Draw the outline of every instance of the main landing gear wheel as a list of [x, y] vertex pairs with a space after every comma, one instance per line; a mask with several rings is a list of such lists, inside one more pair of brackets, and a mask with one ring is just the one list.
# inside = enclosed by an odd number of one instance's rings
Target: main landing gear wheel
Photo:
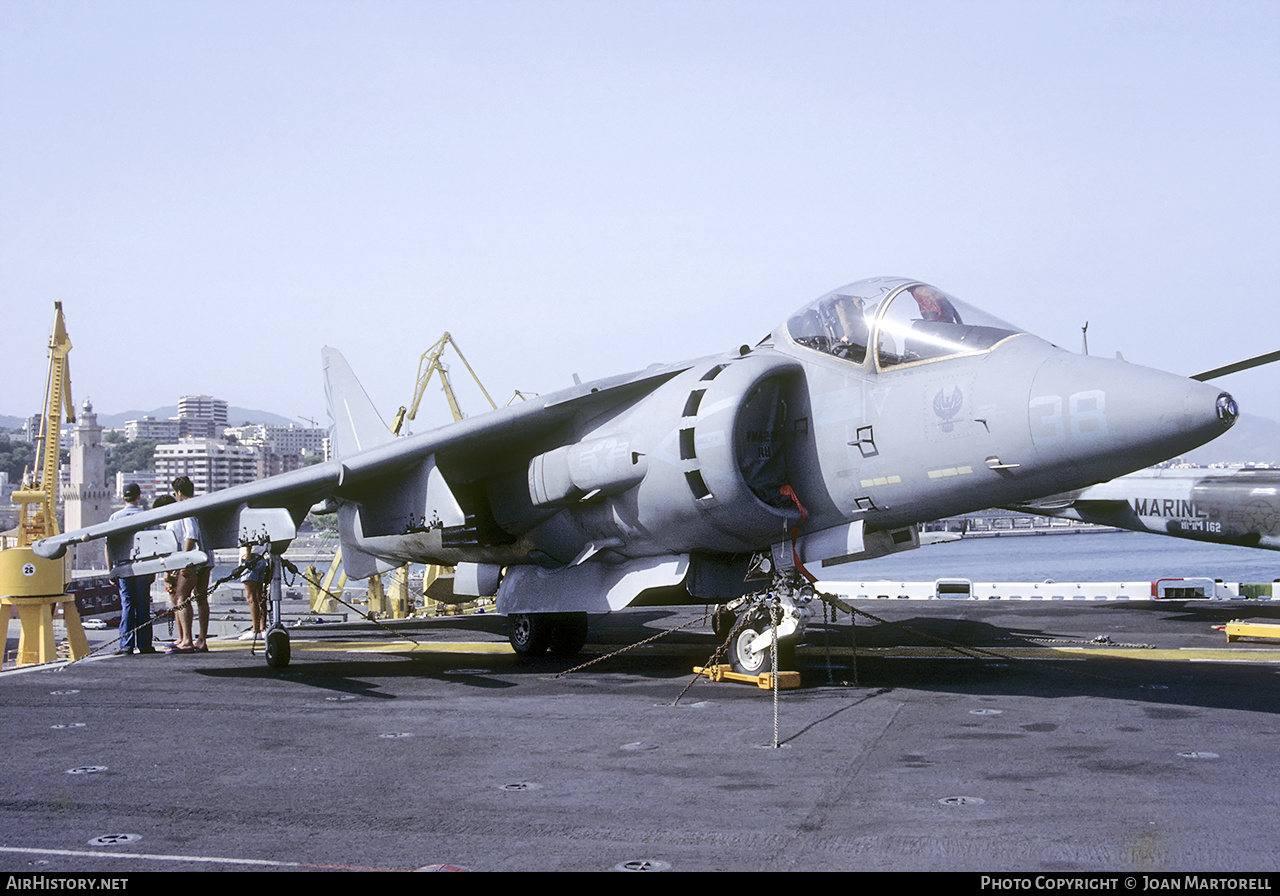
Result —
[[577, 655], [585, 644], [588, 631], [587, 613], [566, 613], [564, 614], [554, 614], [558, 617], [553, 623], [549, 647], [550, 652], [553, 656], [566, 657]]
[[[755, 652], [751, 651], [751, 643], [764, 631], [768, 629], [768, 623], [752, 622], [746, 624], [732, 639], [729, 652], [730, 662], [734, 672], [747, 675], [759, 675], [773, 672], [772, 645]], [[794, 670], [796, 642], [794, 638], [784, 638], [778, 644], [778, 671]]]
[[545, 614], [513, 614], [509, 619], [509, 640], [514, 650], [519, 656], [529, 658], [539, 656], [544, 653], [549, 645], [550, 627]]
[[272, 628], [265, 635], [265, 646], [266, 660], [269, 667], [273, 669], [284, 669], [290, 662], [290, 647], [289, 636], [286, 630], [282, 628]]
[[523, 658], [532, 658], [540, 656], [549, 650], [555, 656], [571, 656], [577, 654], [585, 643], [588, 625], [587, 613], [537, 613], [533, 614], [514, 614], [509, 617], [509, 640], [516, 653]]

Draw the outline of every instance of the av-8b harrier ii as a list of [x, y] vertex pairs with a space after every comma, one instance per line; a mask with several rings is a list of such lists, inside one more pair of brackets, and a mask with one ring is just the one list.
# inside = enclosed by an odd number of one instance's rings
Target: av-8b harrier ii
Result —
[[[883, 277], [846, 285], [807, 304], [754, 346], [580, 385], [413, 436], [393, 437], [338, 351], [326, 347], [322, 356], [335, 433], [335, 458], [329, 462], [44, 540], [34, 550], [56, 558], [71, 544], [105, 536], [116, 570], [134, 575], [194, 562], [170, 537], [143, 529], [184, 516], [198, 517], [211, 549], [259, 539], [281, 554], [314, 504], [337, 514], [347, 573], [366, 577], [412, 561], [456, 566], [455, 593], [461, 598], [495, 595], [498, 611], [511, 617], [511, 643], [520, 654], [576, 653], [585, 641], [588, 614], [616, 611], [639, 599], [726, 603], [738, 614], [731, 659], [743, 671], [758, 671], [803, 633], [816, 577], [836, 565], [917, 547], [916, 523], [1077, 489], [1152, 465], [1215, 438], [1233, 424], [1238, 412], [1232, 396], [1204, 383], [1124, 362], [1069, 353], [919, 281]], [[267, 661], [276, 667], [288, 661], [288, 637], [281, 625], [277, 619], [267, 637]]]

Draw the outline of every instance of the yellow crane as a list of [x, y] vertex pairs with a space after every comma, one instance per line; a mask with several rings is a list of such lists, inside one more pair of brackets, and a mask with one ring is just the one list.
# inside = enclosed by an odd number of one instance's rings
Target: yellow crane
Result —
[[5, 631], [16, 607], [21, 623], [18, 665], [53, 661], [56, 657], [53, 629], [53, 609], [61, 604], [72, 658], [80, 658], [89, 652], [73, 596], [66, 594], [67, 559], [49, 560], [39, 557], [29, 548], [34, 542], [59, 533], [56, 509], [61, 423], [61, 414], [64, 406], [67, 424], [76, 422], [71, 392], [68, 355], [71, 347], [60, 302], [55, 302], [55, 321], [49, 345], [49, 364], [41, 429], [37, 439], [35, 465], [25, 470], [21, 487], [11, 495], [19, 510], [17, 528], [4, 534], [0, 552], [0, 602]]
[[470, 374], [492, 409], [497, 407], [450, 333], [446, 331], [441, 338], [423, 353], [420, 360], [413, 399], [408, 409], [400, 407], [391, 428], [398, 435], [404, 419], [414, 420], [425, 392], [434, 374], [438, 372], [451, 413], [455, 422], [462, 420], [464, 416], [448, 375], [448, 370], [441, 358], [445, 349], [451, 346]]
[[[442, 357], [446, 348], [451, 346], [492, 408], [496, 409], [496, 405], [450, 333], [446, 331], [420, 358], [414, 396], [409, 409], [401, 407], [396, 415], [394, 429], [398, 433], [404, 419], [415, 420], [424, 393], [434, 374], [438, 372], [443, 391], [455, 422], [462, 420], [464, 415], [459, 404]], [[391, 596], [393, 604], [400, 605], [407, 604], [408, 578], [408, 566], [397, 569], [394, 575]], [[428, 565], [424, 571], [422, 590], [425, 609], [428, 589], [446, 569], [435, 565]]]

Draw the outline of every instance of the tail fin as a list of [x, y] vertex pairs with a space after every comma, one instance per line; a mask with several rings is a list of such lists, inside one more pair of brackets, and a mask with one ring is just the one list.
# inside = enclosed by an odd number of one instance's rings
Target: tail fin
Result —
[[326, 346], [322, 351], [322, 363], [330, 415], [334, 424], [332, 455], [340, 459], [391, 441], [396, 438], [384, 422], [343, 356], [338, 350]]

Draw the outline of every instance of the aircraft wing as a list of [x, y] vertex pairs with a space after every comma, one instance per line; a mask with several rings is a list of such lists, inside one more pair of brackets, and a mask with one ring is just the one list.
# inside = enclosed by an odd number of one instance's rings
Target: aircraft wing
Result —
[[229, 525], [237, 529], [242, 510], [270, 508], [287, 510], [296, 523], [305, 517], [311, 506], [331, 494], [341, 475], [341, 466], [336, 462], [327, 462], [177, 503], [43, 539], [32, 545], [36, 555], [52, 559], [63, 556], [68, 546], [105, 538], [109, 544], [143, 530], [152, 529], [177, 519], [194, 516], [200, 520], [210, 547], [230, 547], [238, 544], [233, 534], [229, 541], [226, 534]]
[[[326, 348], [324, 356], [331, 411], [335, 411], [337, 444], [354, 448], [354, 453], [327, 462], [41, 540], [32, 547], [40, 557], [61, 558], [69, 545], [105, 538], [114, 563], [138, 556], [131, 535], [191, 515], [200, 520], [208, 549], [235, 547], [245, 538], [284, 542], [296, 536], [296, 528], [315, 504], [331, 497], [359, 500], [396, 492], [401, 477], [434, 462], [454, 481], [471, 481], [528, 456], [519, 450], [532, 443], [553, 445], [564, 429], [637, 400], [688, 366], [657, 366], [638, 372], [587, 383], [405, 438], [394, 438], [380, 421], [339, 352]], [[374, 424], [384, 428], [374, 436], [366, 431]], [[366, 429], [365, 436], [353, 430]]]
[[340, 495], [358, 495], [360, 485], [413, 467], [433, 454], [455, 479], [474, 479], [490, 473], [509, 459], [522, 458], [518, 447], [533, 443], [558, 444], [556, 437], [581, 423], [640, 398], [688, 367], [685, 365], [658, 367], [580, 385], [446, 425], [422, 434], [392, 441], [341, 459]]

